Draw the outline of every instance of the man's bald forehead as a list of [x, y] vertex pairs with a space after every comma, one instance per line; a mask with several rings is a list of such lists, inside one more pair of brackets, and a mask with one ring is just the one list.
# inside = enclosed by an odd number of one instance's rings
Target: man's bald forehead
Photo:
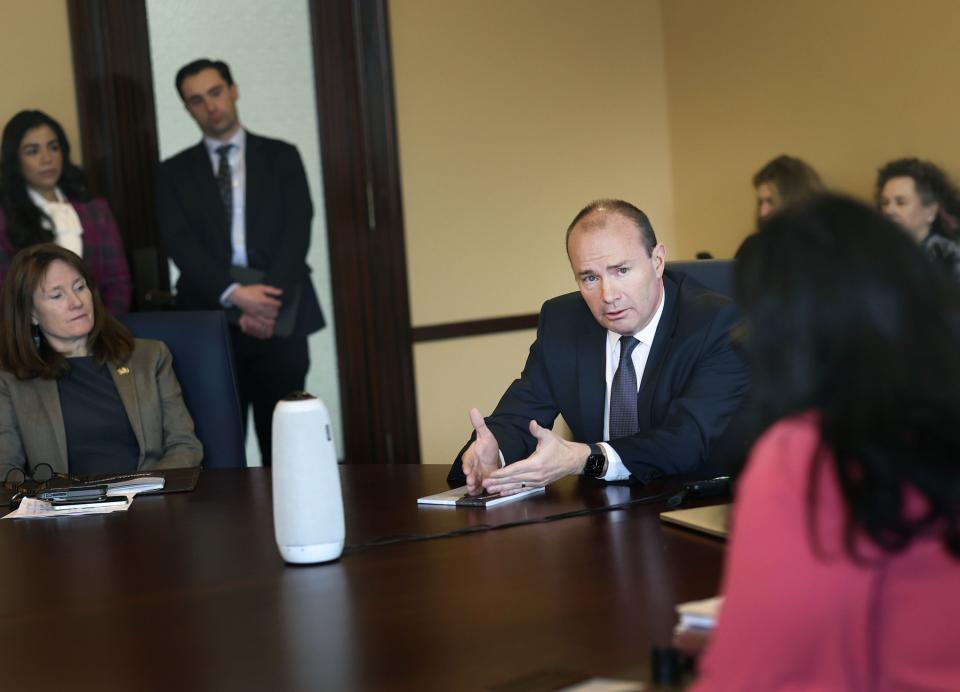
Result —
[[566, 234], [566, 244], [569, 255], [569, 241], [574, 230], [588, 232], [603, 228], [609, 223], [612, 217], [619, 217], [631, 223], [638, 231], [641, 241], [649, 255], [657, 244], [657, 240], [649, 220], [645, 213], [633, 205], [622, 200], [597, 200], [584, 207], [577, 215], [568, 227]]

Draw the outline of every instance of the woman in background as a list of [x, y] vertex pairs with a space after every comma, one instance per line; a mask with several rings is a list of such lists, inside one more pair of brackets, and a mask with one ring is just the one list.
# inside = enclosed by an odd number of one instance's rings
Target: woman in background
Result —
[[914, 158], [905, 158], [888, 162], [878, 172], [875, 191], [878, 208], [887, 216], [899, 224], [920, 245], [931, 260], [955, 281], [960, 282], [960, 244], [958, 240], [958, 224], [960, 213], [960, 195], [955, 185], [945, 173], [934, 164]]
[[105, 305], [114, 314], [128, 312], [131, 300], [131, 281], [122, 243], [114, 218], [105, 200], [101, 198], [91, 199], [86, 189], [83, 172], [70, 161], [70, 145], [60, 124], [42, 111], [31, 110], [18, 112], [5, 126], [0, 143], [0, 281], [6, 273], [13, 257], [19, 250], [39, 243], [54, 242], [82, 256], [90, 267], [100, 287]]
[[78, 477], [200, 465], [203, 448], [194, 434], [193, 422], [186, 408], [167, 347], [160, 341], [135, 339], [103, 306], [93, 274], [76, 254], [50, 242], [25, 248], [15, 256], [0, 295], [0, 479], [15, 468], [31, 474], [38, 465], [48, 463], [54, 472]]
[[752, 368], [752, 411], [761, 435], [754, 445], [738, 487], [723, 580], [724, 600], [716, 629], [702, 659], [697, 690], [960, 690], [960, 643], [943, 628], [960, 618], [960, 427], [960, 349], [951, 288], [901, 229], [869, 208], [841, 197], [825, 196], [801, 207], [785, 210], [766, 223], [736, 271], [737, 296], [745, 315], [744, 345]]
[[823, 186], [820, 177], [812, 167], [801, 159], [783, 154], [771, 160], [755, 173], [752, 180], [755, 189], [757, 206], [756, 210], [758, 222], [765, 220], [778, 210], [805, 200], [822, 190]]
[[[803, 202], [824, 189], [820, 177], [812, 167], [801, 159], [782, 154], [768, 162], [755, 173], [752, 180], [756, 197], [756, 221], [757, 227], [781, 209]], [[739, 259], [752, 243], [752, 233], [743, 242], [735, 254]]]

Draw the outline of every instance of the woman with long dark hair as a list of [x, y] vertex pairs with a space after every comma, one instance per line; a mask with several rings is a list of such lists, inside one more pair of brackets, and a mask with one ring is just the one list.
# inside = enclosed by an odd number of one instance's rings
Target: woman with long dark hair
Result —
[[114, 314], [129, 311], [131, 298], [131, 281], [121, 239], [113, 216], [105, 199], [91, 198], [86, 188], [83, 172], [70, 160], [70, 145], [61, 125], [47, 114], [36, 110], [25, 110], [16, 114], [5, 126], [0, 143], [0, 281], [5, 275], [13, 257], [20, 249], [45, 242], [54, 242], [82, 256], [93, 272], [101, 288], [104, 304]]
[[825, 196], [769, 219], [736, 269], [736, 293], [745, 315], [743, 342], [753, 372], [751, 410], [759, 435], [738, 485], [723, 584], [724, 600], [716, 629], [701, 663], [698, 690], [823, 690], [960, 689], [960, 644], [943, 629], [960, 618], [960, 465], [960, 343], [955, 296], [951, 284], [931, 268], [917, 245], [895, 224], [868, 207], [844, 198]]

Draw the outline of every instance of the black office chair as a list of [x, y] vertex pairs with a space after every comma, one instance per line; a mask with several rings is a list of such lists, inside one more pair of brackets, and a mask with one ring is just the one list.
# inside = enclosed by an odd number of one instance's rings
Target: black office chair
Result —
[[[133, 248], [131, 256], [132, 261], [131, 272], [134, 284], [133, 289], [134, 309], [147, 311], [158, 310], [169, 310], [175, 307], [174, 295], [170, 291], [159, 288], [162, 284], [161, 279], [161, 256], [156, 247], [152, 246]], [[165, 257], [162, 261], [166, 262]]]
[[226, 318], [222, 311], [131, 312], [118, 317], [136, 337], [160, 340], [168, 346], [173, 356], [175, 372], [181, 385], [185, 402], [195, 424], [196, 433], [204, 448], [203, 466], [208, 469], [246, 467], [245, 441], [235, 377], [232, 351]]
[[667, 262], [665, 268], [685, 273], [709, 289], [730, 298], [734, 298], [733, 281], [733, 271], [736, 261], [728, 259], [712, 259], [708, 260], [678, 261]]

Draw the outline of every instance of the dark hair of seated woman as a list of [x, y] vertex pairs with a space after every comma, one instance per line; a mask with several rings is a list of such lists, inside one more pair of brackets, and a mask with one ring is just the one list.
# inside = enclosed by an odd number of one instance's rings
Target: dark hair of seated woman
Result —
[[[735, 280], [737, 298], [745, 313], [743, 343], [752, 367], [751, 415], [755, 430], [760, 431], [779, 420], [814, 409], [820, 418], [822, 458], [833, 462], [848, 511], [845, 544], [853, 557], [856, 532], [862, 531], [882, 550], [898, 553], [918, 536], [934, 530], [949, 551], [960, 557], [960, 361], [958, 294], [950, 282], [932, 268], [919, 247], [893, 222], [867, 206], [839, 196], [823, 195], [800, 207], [783, 210], [766, 223], [738, 264]], [[904, 488], [915, 490], [925, 499], [927, 509], [918, 515], [907, 511]], [[816, 498], [811, 490], [810, 509], [815, 509]]]

